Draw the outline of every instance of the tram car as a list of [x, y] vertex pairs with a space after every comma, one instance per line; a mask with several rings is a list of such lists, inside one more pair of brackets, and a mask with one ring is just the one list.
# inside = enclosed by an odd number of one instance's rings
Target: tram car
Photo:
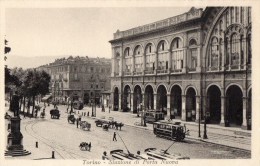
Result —
[[181, 122], [171, 122], [163, 120], [162, 121], [154, 122], [153, 125], [153, 131], [155, 135], [161, 137], [173, 140], [180, 141], [184, 140], [186, 133], [187, 135], [189, 130], [186, 129], [186, 126], [181, 124]]
[[143, 156], [133, 154], [128, 152], [129, 153], [127, 153], [120, 149], [118, 149], [110, 151], [110, 156], [111, 154], [112, 159], [117, 160], [144, 160], [147, 158], [141, 157]]
[[148, 123], [152, 123], [160, 120], [164, 120], [164, 113], [160, 111], [151, 110], [147, 110], [149, 111], [146, 111], [144, 117], [145, 115], [145, 121]]
[[147, 148], [149, 149], [145, 149], [144, 152], [145, 152], [147, 157], [148, 157], [148, 160], [181, 160], [190, 159], [190, 157], [183, 156], [180, 154], [171, 154], [166, 151], [168, 150], [159, 150], [155, 148]]

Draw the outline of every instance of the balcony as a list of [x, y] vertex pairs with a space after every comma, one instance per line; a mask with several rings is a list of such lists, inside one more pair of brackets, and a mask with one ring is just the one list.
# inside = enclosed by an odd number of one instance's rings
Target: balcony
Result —
[[182, 69], [173, 69], [172, 68], [171, 73], [181, 73], [182, 71]]
[[154, 74], [154, 70], [145, 70], [144, 73], [147, 74]]
[[129, 76], [133, 74], [129, 71], [124, 71], [124, 76]]
[[166, 69], [158, 69], [157, 72], [159, 74], [163, 74], [167, 73], [168, 70]]
[[135, 70], [134, 75], [142, 75], [142, 72], [140, 71], [136, 71]]

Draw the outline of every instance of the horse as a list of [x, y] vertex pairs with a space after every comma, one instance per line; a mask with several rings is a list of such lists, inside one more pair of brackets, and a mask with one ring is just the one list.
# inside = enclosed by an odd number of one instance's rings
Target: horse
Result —
[[91, 124], [85, 121], [80, 121], [80, 127], [81, 129], [85, 129], [90, 130]]
[[82, 151], [84, 147], [85, 150], [87, 150], [89, 149], [89, 144], [85, 142], [81, 142], [79, 146]]

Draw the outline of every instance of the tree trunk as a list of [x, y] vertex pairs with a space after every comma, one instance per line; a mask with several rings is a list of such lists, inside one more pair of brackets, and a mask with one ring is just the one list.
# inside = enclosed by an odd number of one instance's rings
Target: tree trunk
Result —
[[34, 117], [34, 113], [35, 105], [35, 96], [33, 96], [33, 102], [32, 100], [33, 104], [32, 102], [33, 106], [32, 113], [32, 117]]
[[28, 97], [27, 108], [27, 116], [30, 116], [30, 97]]
[[12, 95], [11, 91], [10, 89], [9, 96], [10, 94], [9, 99], [9, 111], [11, 111], [11, 107]]
[[25, 107], [26, 109], [25, 101], [26, 97], [24, 95], [23, 100], [23, 113], [25, 113]]

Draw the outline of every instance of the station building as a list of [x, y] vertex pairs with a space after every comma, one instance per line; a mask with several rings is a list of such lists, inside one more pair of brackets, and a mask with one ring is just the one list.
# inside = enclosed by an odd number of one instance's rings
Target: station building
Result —
[[75, 100], [82, 100], [86, 104], [90, 104], [95, 101], [97, 105], [98, 104], [105, 104], [109, 102], [110, 96], [107, 95], [103, 96], [103, 93], [110, 92], [111, 82], [110, 83], [111, 63], [110, 59], [101, 58], [79, 57], [80, 56], [75, 57], [69, 56], [71, 57], [57, 59], [52, 63], [39, 67], [39, 69], [45, 70], [50, 74], [51, 78], [51, 95], [53, 100], [57, 101], [66, 102], [72, 99]]
[[214, 124], [239, 127], [250, 130], [251, 128], [251, 104], [252, 99], [251, 64], [252, 60], [251, 41], [251, 7], [208, 7], [203, 10], [192, 7], [190, 10], [185, 13], [149, 24], [123, 31], [117, 30], [114, 34], [114, 38], [110, 41], [112, 48], [111, 101], [113, 110], [118, 111], [129, 111], [136, 113], [138, 108], [143, 108], [145, 110], [158, 110], [164, 112], [168, 119], [179, 119], [183, 121], [192, 121], [197, 122], [207, 116], [210, 124]]

